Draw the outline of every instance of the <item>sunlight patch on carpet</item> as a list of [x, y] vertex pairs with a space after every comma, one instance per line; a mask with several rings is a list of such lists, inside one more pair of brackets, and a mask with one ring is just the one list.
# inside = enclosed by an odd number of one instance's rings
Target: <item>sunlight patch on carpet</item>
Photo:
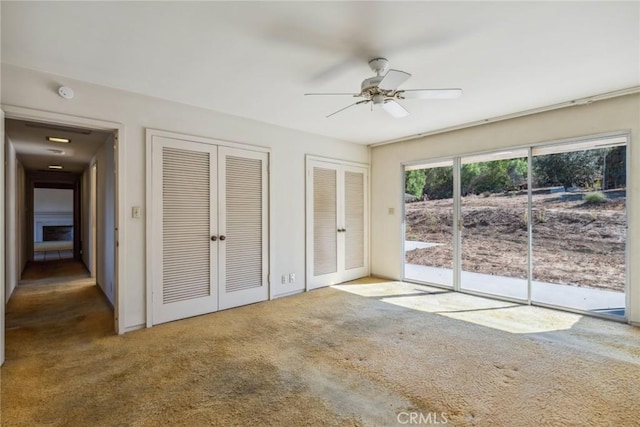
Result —
[[516, 334], [523, 334], [547, 332], [571, 329], [583, 316], [577, 314], [489, 299], [432, 287], [393, 281], [369, 280], [350, 284], [331, 286], [336, 289], [370, 298], [376, 298], [381, 301], [411, 309], [440, 315]]

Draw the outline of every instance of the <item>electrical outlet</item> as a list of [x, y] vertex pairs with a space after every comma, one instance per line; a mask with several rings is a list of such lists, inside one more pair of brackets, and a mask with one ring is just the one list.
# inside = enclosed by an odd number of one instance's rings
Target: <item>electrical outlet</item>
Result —
[[289, 283], [295, 283], [295, 273], [290, 273], [289, 276]]
[[286, 275], [282, 275], [282, 276], [281, 280], [282, 284], [286, 284], [287, 282], [287, 277]]

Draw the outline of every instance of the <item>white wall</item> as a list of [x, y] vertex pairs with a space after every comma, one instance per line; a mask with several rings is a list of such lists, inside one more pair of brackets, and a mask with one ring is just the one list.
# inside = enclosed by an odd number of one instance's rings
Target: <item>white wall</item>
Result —
[[34, 188], [34, 212], [64, 212], [68, 213], [73, 211], [73, 189], [40, 188]]
[[[630, 301], [629, 319], [633, 322], [640, 322], [640, 263], [638, 259], [640, 246], [640, 95], [635, 94], [608, 100], [599, 101], [589, 105], [577, 106], [460, 130], [378, 147], [372, 148], [372, 274], [397, 279], [401, 279], [402, 265], [402, 174], [401, 163], [488, 151], [523, 145], [616, 131], [631, 131], [628, 165], [630, 175], [627, 184], [628, 234]], [[389, 215], [389, 208], [395, 208], [395, 214]]]
[[[120, 289], [126, 302], [121, 315], [125, 328], [130, 329], [145, 324], [145, 220], [131, 218], [130, 213], [133, 206], [145, 206], [145, 128], [152, 128], [267, 147], [271, 147], [271, 236], [271, 292], [275, 296], [303, 290], [305, 273], [305, 153], [365, 163], [369, 163], [369, 151], [367, 147], [300, 132], [190, 106], [116, 90], [3, 64], [2, 73], [2, 100], [4, 104], [123, 123], [124, 129], [118, 140], [119, 150], [124, 150], [124, 163], [121, 167], [119, 178], [125, 181], [125, 190], [120, 199], [120, 210], [126, 214], [126, 222], [120, 225], [120, 247], [124, 256], [120, 263], [124, 279]], [[66, 100], [57, 95], [56, 88], [62, 84], [72, 86], [76, 95], [72, 101]], [[277, 280], [283, 273], [296, 273], [296, 283], [283, 285]]]
[[[81, 208], [81, 216], [80, 220], [81, 224], [82, 260], [89, 270], [91, 267], [91, 260], [94, 255], [90, 253], [91, 243], [91, 222], [90, 224], [91, 214], [90, 197], [91, 185], [90, 176], [91, 178], [90, 167], [89, 167], [83, 171], [81, 178], [81, 202], [80, 200]], [[93, 276], [95, 272], [91, 272]]]
[[17, 187], [17, 229], [18, 238], [17, 243], [17, 266], [18, 279], [20, 278], [28, 260], [27, 247], [27, 226], [28, 222], [26, 214], [27, 210], [26, 205], [26, 173], [23, 166], [20, 161], [17, 161], [16, 175]]
[[15, 243], [17, 239], [17, 184], [16, 180], [17, 174], [17, 165], [15, 148], [12, 142], [5, 135], [5, 235], [6, 239], [5, 278], [5, 301], [9, 300], [17, 284], [18, 279], [17, 262], [18, 262], [17, 253], [15, 249]]
[[89, 164], [97, 164], [97, 234], [96, 238], [97, 242], [97, 273], [96, 280], [111, 303], [115, 306], [114, 277], [115, 269], [115, 185], [114, 140], [112, 135], [101, 147]]

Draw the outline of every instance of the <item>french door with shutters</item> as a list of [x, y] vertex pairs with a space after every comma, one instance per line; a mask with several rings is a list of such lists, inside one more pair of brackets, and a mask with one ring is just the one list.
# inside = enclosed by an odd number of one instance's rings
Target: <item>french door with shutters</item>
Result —
[[267, 219], [267, 153], [157, 136], [153, 136], [151, 149], [152, 167], [152, 256], [153, 324], [161, 323], [261, 301], [268, 298]]
[[313, 289], [360, 278], [369, 274], [368, 243], [368, 175], [366, 167], [333, 161], [314, 158], [307, 158], [307, 289]]

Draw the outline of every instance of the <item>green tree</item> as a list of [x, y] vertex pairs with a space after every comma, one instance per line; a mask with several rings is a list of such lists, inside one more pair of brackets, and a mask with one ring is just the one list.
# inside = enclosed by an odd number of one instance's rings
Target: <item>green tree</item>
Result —
[[618, 147], [612, 147], [607, 149], [605, 161], [605, 173], [603, 190], [621, 188], [626, 187], [626, 146], [620, 146]]
[[511, 187], [517, 187], [522, 184], [526, 183], [527, 179], [528, 163], [526, 158], [522, 158], [515, 159], [509, 160], [508, 166], [507, 173], [511, 181]]
[[433, 200], [440, 199], [447, 199], [453, 197], [453, 167], [449, 166], [447, 167], [434, 167], [425, 170], [426, 180], [424, 191], [428, 198]]
[[525, 179], [527, 165], [525, 159], [512, 159], [510, 160], [499, 160], [466, 164], [462, 165], [461, 172], [461, 194], [464, 196], [470, 194], [480, 194], [486, 192], [501, 192], [521, 183]]
[[422, 198], [426, 180], [425, 170], [419, 169], [417, 170], [412, 170], [406, 171], [405, 176], [405, 192], [413, 195], [418, 199]]
[[595, 149], [591, 150], [586, 150], [537, 156], [533, 158], [533, 165], [534, 175], [538, 186], [560, 186], [569, 187], [573, 186], [588, 187], [592, 186], [595, 181], [602, 177], [603, 163], [606, 149]]

